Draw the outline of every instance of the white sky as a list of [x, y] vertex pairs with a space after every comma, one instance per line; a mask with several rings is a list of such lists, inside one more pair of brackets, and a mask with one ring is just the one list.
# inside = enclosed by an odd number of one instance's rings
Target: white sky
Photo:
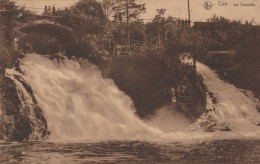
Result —
[[[260, 0], [222, 0], [222, 2], [226, 2], [229, 4], [226, 6], [219, 6], [219, 0], [209, 0], [214, 4], [213, 9], [209, 10], [204, 9], [203, 5], [206, 1], [210, 1], [208, 0], [190, 0], [191, 18], [192, 21], [204, 21], [211, 17], [215, 14], [219, 16], [224, 16], [230, 19], [242, 20], [243, 22], [246, 20], [252, 21], [253, 17], [256, 24], [260, 25]], [[147, 19], [152, 19], [157, 13], [156, 9], [166, 9], [165, 16], [171, 16], [179, 18], [184, 18], [184, 19], [188, 18], [187, 7], [187, 0], [135, 0], [139, 2], [146, 3], [147, 13], [143, 14], [140, 18]], [[78, 0], [14, 0], [18, 5], [23, 6], [29, 7], [42, 8], [46, 5], [54, 5], [61, 8], [64, 7], [68, 7], [74, 4]], [[239, 3], [253, 3], [257, 6], [252, 7], [248, 7], [237, 6], [239, 7], [234, 6], [234, 2]]]

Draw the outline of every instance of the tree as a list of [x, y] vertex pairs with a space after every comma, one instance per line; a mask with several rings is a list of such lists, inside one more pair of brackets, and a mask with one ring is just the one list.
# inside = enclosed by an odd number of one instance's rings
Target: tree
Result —
[[[107, 11], [108, 16], [112, 15], [115, 19], [122, 19], [127, 17], [127, 0], [104, 0], [103, 3], [103, 5], [105, 9], [105, 11]], [[135, 19], [139, 18], [140, 14], [144, 13], [146, 11], [145, 4], [140, 4], [136, 3], [136, 0], [128, 0], [129, 2], [128, 8], [129, 10], [129, 16], [128, 14], [129, 19]]]
[[4, 28], [5, 27], [3, 31], [4, 34], [2, 34], [8, 46], [11, 46], [13, 42], [13, 40], [15, 36], [15, 31], [14, 33], [15, 28], [17, 25], [16, 17], [18, 10], [17, 6], [15, 6], [15, 3], [8, 0], [2, 0], [0, 3], [0, 9], [4, 10], [4, 12], [2, 12], [0, 16], [1, 18], [1, 24]]
[[142, 42], [144, 41], [146, 36], [145, 33], [145, 24], [144, 26], [143, 22], [136, 22], [138, 21], [130, 23], [130, 28], [129, 26], [130, 32], [130, 39], [133, 40], [138, 41], [142, 41]]
[[164, 29], [166, 21], [164, 17], [161, 17], [157, 15], [156, 17], [155, 15], [155, 17], [151, 23], [146, 24], [146, 35], [148, 36], [148, 40], [152, 43], [154, 44], [158, 44], [159, 47], [161, 45], [161, 41], [162, 35], [163, 37], [165, 33], [165, 29]]
[[214, 15], [212, 18], [208, 19], [208, 27], [207, 29], [201, 30], [205, 35], [205, 36], [209, 42], [207, 42], [208, 47], [212, 50], [228, 50], [232, 49], [240, 42], [242, 38], [244, 33], [243, 31], [244, 29], [242, 25], [241, 21], [232, 20], [234, 21], [232, 21], [224, 17]]
[[[113, 8], [115, 5], [116, 0], [103, 0], [102, 5], [104, 11], [106, 16], [111, 16], [109, 15], [113, 12]], [[116, 1], [119, 2], [118, 0]]]
[[160, 17], [159, 15], [156, 15], [152, 22], [146, 24], [146, 34], [148, 38], [148, 41], [154, 44], [158, 44], [160, 48], [163, 45], [167, 46], [168, 35], [172, 33], [174, 33], [177, 31], [173, 31], [178, 27], [177, 25], [176, 18], [172, 17], [168, 17], [166, 20], [164, 17]]
[[183, 27], [179, 28], [177, 32], [172, 33], [171, 37], [169, 39], [167, 49], [168, 54], [170, 54], [175, 56], [178, 58], [181, 53], [190, 53], [193, 60], [194, 66], [196, 63], [196, 61], [197, 59], [206, 55], [208, 50], [206, 46], [205, 41], [206, 41], [203, 36], [200, 32], [192, 29], [188, 27], [184, 28]]
[[100, 3], [95, 0], [81, 0], [78, 2], [69, 9], [65, 9], [65, 15], [59, 20], [61, 23], [71, 27], [75, 29], [79, 35], [79, 36], [83, 36], [87, 34], [98, 34], [102, 32], [103, 32], [105, 26], [107, 21], [108, 21], [103, 10], [101, 3]]

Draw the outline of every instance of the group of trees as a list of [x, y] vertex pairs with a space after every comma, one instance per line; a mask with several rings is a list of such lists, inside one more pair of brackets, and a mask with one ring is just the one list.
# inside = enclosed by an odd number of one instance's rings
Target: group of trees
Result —
[[[151, 48], [155, 48], [168, 54], [177, 57], [182, 53], [190, 53], [195, 59], [199, 57], [207, 57], [207, 50], [223, 50], [236, 49], [240, 51], [248, 44], [249, 47], [256, 38], [255, 31], [248, 22], [247, 25], [243, 25], [238, 21], [232, 21], [222, 17], [214, 16], [208, 20], [209, 24], [207, 29], [198, 27], [193, 28], [188, 25], [184, 26], [180, 24], [178, 19], [171, 17], [166, 18], [157, 16], [150, 22], [145, 24], [139, 17], [146, 9], [144, 4], [140, 4], [133, 0], [127, 0], [123, 1], [119, 0], [104, 0], [101, 2], [94, 0], [81, 0], [72, 6], [59, 11], [60, 12], [56, 14], [62, 17], [58, 21], [62, 24], [73, 28], [80, 39], [80, 43], [87, 43], [92, 46], [95, 50], [90, 52], [96, 52], [102, 49], [109, 49], [113, 48], [113, 45], [125, 43], [127, 38], [127, 27], [130, 34], [130, 40], [151, 44]], [[1, 3], [1, 8], [8, 9], [9, 12], [1, 13], [1, 30], [0, 35], [4, 37], [0, 40], [7, 45], [11, 45], [18, 32], [16, 29], [18, 20], [17, 15], [22, 10], [23, 14], [29, 13], [16, 7], [14, 3], [7, 0], [3, 0]], [[126, 23], [127, 16], [130, 21], [128, 27]], [[26, 17], [24, 16], [19, 21], [21, 22]], [[127, 12], [127, 3], [128, 5], [128, 15]], [[245, 57], [240, 55], [240, 58]]]
[[[97, 47], [106, 48], [112, 48], [114, 44], [125, 42], [127, 38], [127, 27], [129, 31], [131, 40], [149, 43], [162, 50], [167, 50], [165, 52], [174, 56], [187, 52], [191, 53], [196, 59], [198, 55], [203, 56], [207, 56], [207, 50], [217, 50], [240, 49], [253, 39], [257, 39], [253, 27], [249, 24], [243, 25], [238, 21], [232, 21], [222, 17], [214, 16], [207, 21], [211, 24], [206, 30], [202, 28], [192, 28], [188, 25], [183, 27], [180, 23], [178, 19], [171, 17], [166, 18], [157, 16], [150, 22], [145, 24], [139, 17], [146, 9], [144, 4], [140, 4], [133, 0], [127, 0], [123, 1], [119, 0], [103, 0], [103, 2], [99, 2], [95, 0], [80, 0], [71, 7], [61, 10], [56, 14], [62, 16], [58, 21], [62, 24], [73, 28], [82, 42], [87, 42]], [[1, 30], [0, 34], [6, 45], [11, 45], [18, 31], [16, 31], [17, 21], [17, 16], [20, 9], [17, 8], [14, 3], [7, 0], [3, 0], [0, 4], [2, 8], [7, 8], [9, 12], [1, 13]], [[126, 23], [127, 16], [130, 21], [128, 27]], [[241, 40], [246, 40], [241, 45]], [[128, 5], [128, 15], [127, 12], [127, 3]], [[27, 12], [23, 11], [23, 15]]]
[[208, 19], [208, 23], [204, 23], [204, 27], [202, 26], [194, 27], [199, 31], [203, 33], [203, 36], [206, 41], [207, 39], [207, 47], [211, 50], [226, 50], [233, 49], [239, 44], [240, 44], [243, 39], [248, 36], [254, 31], [252, 27], [254, 27], [252, 25], [248, 24], [244, 24], [243, 25], [241, 21], [234, 20], [230, 20], [224, 17], [214, 15], [212, 18]]
[[[90, 53], [99, 54], [111, 51], [117, 44], [126, 44], [129, 30], [130, 39], [131, 41], [151, 45], [148, 49], [155, 49], [162, 52], [163, 51], [173, 56], [178, 56], [180, 53], [192, 51], [192, 54], [196, 55], [204, 52], [203, 42], [200, 38], [202, 37], [200, 33], [193, 30], [188, 25], [186, 26], [181, 25], [179, 20], [172, 17], [165, 18], [158, 16], [155, 17], [152, 22], [146, 24], [140, 19], [140, 15], [146, 11], [145, 4], [140, 4], [133, 0], [127, 0], [123, 1], [117, 0], [103, 0], [103, 2], [99, 2], [95, 0], [80, 0], [71, 7], [57, 11], [56, 15], [61, 17], [57, 21], [63, 25], [73, 28], [79, 40], [79, 45], [77, 46], [84, 47]], [[26, 39], [20, 39], [21, 46], [26, 50], [31, 49], [26, 42]], [[28, 35], [28, 36], [32, 42], [32, 47], [36, 44], [34, 37]], [[54, 38], [49, 38], [48, 41], [51, 45], [60, 45], [53, 42]], [[52, 50], [47, 50], [43, 53], [56, 52]], [[127, 16], [129, 20], [129, 23], [127, 27]], [[41, 37], [46, 41], [46, 36]], [[53, 49], [53, 46], [45, 46], [50, 48]], [[9, 32], [6, 34], [13, 34], [15, 33]], [[21, 37], [26, 38], [27, 36], [23, 36]], [[128, 9], [126, 8], [128, 3]], [[49, 45], [44, 43], [43, 45]], [[60, 47], [56, 48], [60, 50]]]

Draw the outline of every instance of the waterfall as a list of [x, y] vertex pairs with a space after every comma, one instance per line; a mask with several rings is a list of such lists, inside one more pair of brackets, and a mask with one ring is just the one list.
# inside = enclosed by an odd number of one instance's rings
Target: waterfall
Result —
[[[206, 119], [211, 123], [207, 126], [210, 128], [215, 129], [238, 131], [249, 131], [260, 130], [256, 125], [260, 123], [260, 115], [256, 108], [260, 108], [259, 101], [255, 98], [251, 92], [239, 89], [232, 85], [220, 79], [217, 74], [208, 67], [198, 62], [197, 65], [197, 72], [202, 75], [205, 84], [208, 90], [210, 95], [208, 99], [207, 109], [208, 111], [202, 118]], [[215, 99], [212, 103], [212, 98]]]
[[20, 69], [24, 72], [22, 76], [29, 85], [31, 86], [39, 106], [43, 111], [47, 121], [48, 129], [51, 133], [50, 138], [52, 140], [82, 140], [105, 139], [119, 139], [136, 138], [161, 132], [159, 130], [148, 126], [139, 119], [134, 113], [135, 111], [133, 103], [131, 99], [121, 91], [119, 90], [112, 80], [102, 78], [101, 73], [96, 66], [83, 59], [79, 62], [75, 60], [70, 60], [66, 58], [63, 60], [51, 60], [47, 57], [30, 53], [20, 60]]
[[[187, 139], [198, 138], [215, 137], [212, 133], [208, 133], [203, 131], [223, 131], [252, 132], [259, 131], [259, 127], [260, 115], [257, 110], [259, 103], [250, 92], [239, 89], [221, 80], [216, 73], [206, 66], [200, 63], [197, 64], [197, 72], [202, 75], [205, 84], [209, 92], [207, 110], [198, 121], [189, 126], [190, 122], [178, 113], [170, 111], [165, 108], [160, 109], [151, 117], [144, 121], [135, 115], [135, 109], [131, 98], [121, 91], [118, 88], [111, 79], [104, 79], [99, 69], [85, 59], [76, 60], [63, 57], [55, 59], [51, 59], [46, 56], [35, 54], [27, 54], [24, 58], [20, 59], [19, 70], [15, 69], [8, 69], [6, 76], [13, 80], [17, 87], [17, 92], [20, 93], [21, 104], [26, 109], [25, 114], [29, 116], [33, 125], [39, 127], [33, 108], [27, 108], [28, 104], [35, 104], [40, 107], [47, 122], [48, 131], [50, 131], [49, 140], [54, 141], [65, 141], [108, 140], [140, 139], [143, 140], [152, 138], [161, 139], [177, 139], [182, 140]], [[36, 101], [33, 100], [32, 96], [26, 89], [22, 82], [27, 83], [31, 88]], [[34, 136], [39, 134], [37, 128], [34, 128]], [[178, 131], [184, 128], [187, 130]], [[169, 129], [175, 129], [170, 132]], [[214, 97], [215, 101], [211, 101]], [[172, 132], [175, 130], [180, 132]], [[223, 137], [222, 133], [219, 137]]]

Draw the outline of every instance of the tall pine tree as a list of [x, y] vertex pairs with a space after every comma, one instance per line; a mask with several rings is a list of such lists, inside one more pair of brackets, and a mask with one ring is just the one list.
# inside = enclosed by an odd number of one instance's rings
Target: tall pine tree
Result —
[[[103, 5], [104, 11], [105, 11], [107, 16], [112, 16], [120, 21], [121, 21], [127, 17], [127, 0], [103, 0]], [[140, 3], [140, 4], [134, 0], [128, 0], [129, 2], [128, 6], [129, 10], [129, 19], [135, 19], [139, 17], [140, 15], [146, 11], [145, 4]]]

